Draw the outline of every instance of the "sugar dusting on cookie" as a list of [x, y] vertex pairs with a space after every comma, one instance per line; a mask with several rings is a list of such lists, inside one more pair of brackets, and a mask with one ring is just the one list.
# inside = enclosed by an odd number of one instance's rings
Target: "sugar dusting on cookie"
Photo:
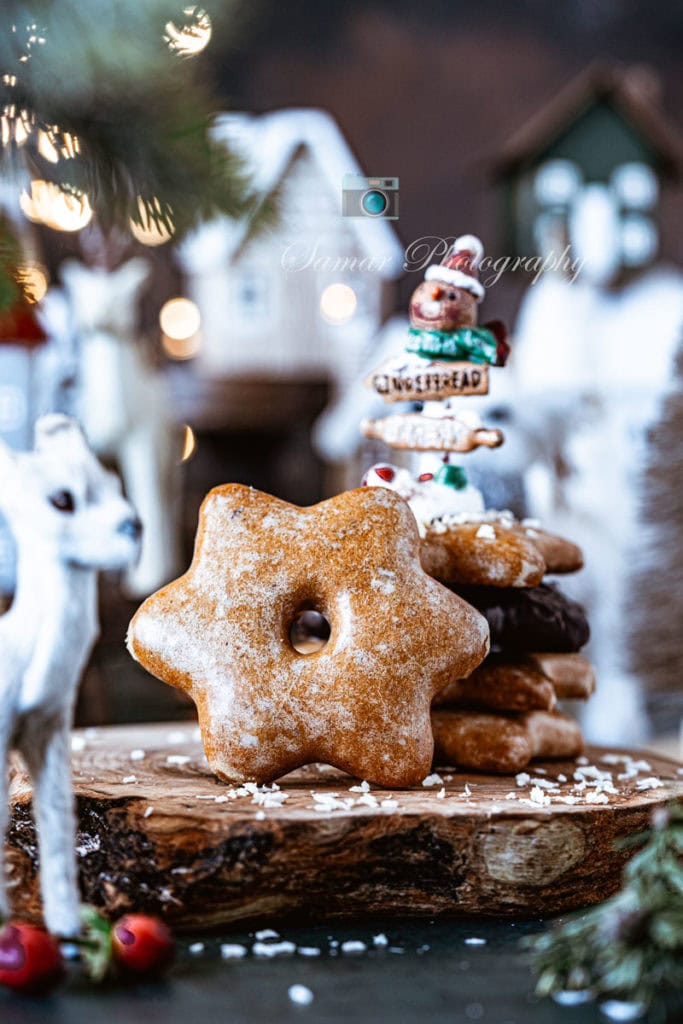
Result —
[[[131, 623], [129, 644], [133, 655], [162, 680], [186, 690], [196, 702], [209, 764], [223, 779], [269, 781], [303, 763], [320, 760], [388, 786], [417, 784], [428, 773], [432, 748], [429, 712], [431, 698], [450, 678], [468, 675], [488, 650], [488, 626], [481, 615], [424, 573], [418, 561], [419, 539], [414, 519], [405, 503], [389, 490], [361, 488], [304, 510], [240, 485], [227, 485], [210, 493], [202, 508], [195, 557], [188, 573], [146, 601]], [[324, 648], [311, 656], [298, 653], [289, 641], [289, 624], [300, 607], [313, 607], [328, 619], [332, 632]]]

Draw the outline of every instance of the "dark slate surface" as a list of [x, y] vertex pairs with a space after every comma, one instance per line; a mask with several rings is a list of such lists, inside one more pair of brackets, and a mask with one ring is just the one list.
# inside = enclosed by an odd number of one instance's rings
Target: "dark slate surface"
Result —
[[[444, 923], [386, 921], [352, 927], [280, 928], [282, 938], [323, 949], [319, 957], [288, 956], [276, 959], [220, 960], [220, 942], [251, 943], [252, 935], [242, 931], [203, 939], [206, 948], [199, 956], [188, 953], [189, 939], [183, 939], [179, 959], [166, 981], [126, 987], [118, 986], [95, 990], [76, 977], [66, 988], [47, 1000], [23, 1000], [3, 992], [0, 996], [1, 1024], [227, 1024], [290, 1024], [364, 1024], [430, 1022], [438, 1024], [595, 1024], [604, 1020], [596, 1006], [560, 1007], [550, 999], [537, 1000], [533, 994], [534, 981], [519, 943], [523, 935], [539, 930], [540, 924], [461, 921]], [[391, 942], [390, 948], [352, 955], [330, 952], [330, 940], [360, 939], [372, 946], [372, 936], [383, 930]], [[299, 982], [314, 991], [314, 1002], [308, 1006], [294, 1005], [288, 997], [288, 988]], [[486, 938], [486, 945], [466, 945], [467, 937]]]

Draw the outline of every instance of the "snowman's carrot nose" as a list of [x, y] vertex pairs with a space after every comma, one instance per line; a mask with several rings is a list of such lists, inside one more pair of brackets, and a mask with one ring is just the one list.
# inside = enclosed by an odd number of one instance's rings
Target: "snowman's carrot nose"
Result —
[[431, 296], [432, 300], [440, 300], [443, 294], [443, 290], [441, 286], [437, 285], [432, 289]]

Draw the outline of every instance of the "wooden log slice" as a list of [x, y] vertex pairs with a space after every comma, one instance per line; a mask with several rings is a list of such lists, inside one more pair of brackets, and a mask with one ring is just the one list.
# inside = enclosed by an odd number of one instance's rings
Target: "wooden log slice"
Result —
[[[577, 762], [546, 762], [530, 767], [530, 775], [553, 781], [562, 773], [569, 780], [556, 791], [537, 791], [535, 797], [549, 793], [550, 804], [540, 805], [532, 799], [533, 780], [443, 770], [434, 785], [409, 791], [350, 791], [358, 782], [326, 766], [314, 766], [289, 774], [274, 793], [237, 792], [211, 775], [194, 725], [107, 727], [74, 735], [73, 768], [80, 826], [78, 848], [83, 898], [113, 916], [132, 909], [160, 913], [177, 929], [210, 928], [243, 921], [275, 921], [282, 918], [337, 919], [371, 915], [549, 915], [592, 904], [615, 892], [628, 852], [615, 850], [615, 840], [646, 828], [654, 808], [683, 797], [683, 773], [674, 762], [639, 753], [623, 753], [641, 762], [626, 770], [597, 747], [586, 751], [590, 764], [612, 772], [619, 795], [610, 795], [607, 803], [587, 803], [584, 791], [574, 804], [558, 802], [575, 793]], [[15, 764], [11, 782], [12, 819], [8, 840], [9, 873], [15, 913], [35, 919], [40, 915], [35, 832], [31, 816], [31, 788], [24, 772]]]

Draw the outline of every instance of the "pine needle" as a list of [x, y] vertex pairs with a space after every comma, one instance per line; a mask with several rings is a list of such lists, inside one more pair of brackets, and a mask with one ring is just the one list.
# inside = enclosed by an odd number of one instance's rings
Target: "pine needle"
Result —
[[[200, 221], [220, 213], [233, 218], [249, 218], [251, 231], [273, 220], [273, 204], [252, 191], [248, 170], [237, 155], [211, 137], [212, 119], [221, 105], [201, 77], [202, 58], [180, 56], [168, 44], [164, 28], [171, 20], [178, 29], [192, 30], [192, 20], [181, 0], [116, 0], [35, 0], [31, 4], [7, 0], [0, 11], [0, 107], [2, 114], [0, 172], [47, 181], [79, 196], [86, 193], [99, 227], [105, 234], [115, 229], [127, 231], [131, 221], [139, 225], [145, 221], [172, 234], [177, 242]], [[235, 0], [221, 4], [220, 24], [230, 30], [230, 15], [241, 7]], [[0, 284], [0, 308], [9, 297], [9, 277]]]
[[627, 864], [623, 873], [621, 890], [613, 897], [588, 912], [572, 916], [559, 926], [526, 942], [533, 954], [533, 965], [538, 975], [537, 994], [546, 995], [569, 990], [589, 990], [598, 999], [615, 999], [648, 1005], [683, 992], [683, 806], [674, 803], [668, 810], [656, 812], [652, 830], [639, 838], [643, 848]]

